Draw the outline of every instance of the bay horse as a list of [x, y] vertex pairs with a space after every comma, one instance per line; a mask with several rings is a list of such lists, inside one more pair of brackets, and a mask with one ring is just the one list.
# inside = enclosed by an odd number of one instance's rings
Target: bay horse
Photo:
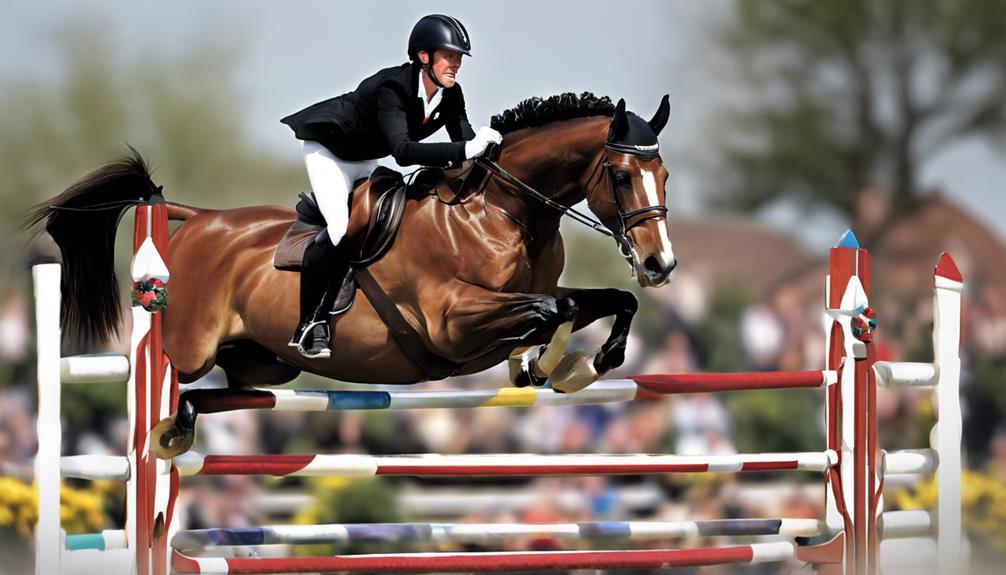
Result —
[[[266, 205], [216, 211], [168, 203], [169, 219], [183, 222], [169, 239], [170, 302], [163, 318], [163, 346], [182, 383], [195, 381], [220, 364], [231, 388], [286, 383], [302, 370], [343, 381], [382, 384], [412, 383], [437, 377], [478, 372], [509, 359], [514, 384], [541, 383], [548, 377], [556, 390], [575, 391], [624, 361], [626, 339], [638, 304], [633, 293], [615, 289], [569, 289], [557, 285], [565, 260], [559, 225], [564, 210], [584, 200], [616, 240], [642, 287], [663, 285], [676, 265], [667, 229], [664, 187], [668, 175], [658, 151], [657, 136], [670, 117], [667, 95], [649, 122], [604, 98], [585, 93], [530, 99], [492, 119], [504, 136], [497, 167], [477, 192], [460, 202], [443, 202], [436, 193], [408, 199], [394, 245], [367, 269], [429, 353], [454, 367], [450, 373], [431, 374], [421, 369], [395, 341], [371, 302], [360, 296], [348, 311], [332, 320], [333, 355], [327, 359], [307, 359], [286, 344], [298, 321], [299, 274], [275, 270], [272, 258], [279, 242], [296, 218], [293, 209]], [[29, 214], [28, 225], [42, 222], [63, 253], [63, 333], [105, 342], [118, 331], [122, 316], [112, 264], [116, 225], [127, 207], [159, 193], [140, 155], [133, 156], [100, 168]], [[182, 400], [177, 417], [162, 421], [150, 445], [161, 457], [172, 457], [191, 447], [197, 408]], [[570, 332], [609, 315], [616, 317], [607, 341], [593, 354], [565, 354], [565, 339]], [[366, 190], [354, 190], [352, 210], [357, 212]], [[349, 234], [367, 222], [352, 214]]]

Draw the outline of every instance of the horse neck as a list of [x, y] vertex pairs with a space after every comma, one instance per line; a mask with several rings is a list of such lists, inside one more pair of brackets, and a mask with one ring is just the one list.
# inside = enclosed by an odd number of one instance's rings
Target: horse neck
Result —
[[[553, 123], [540, 128], [526, 129], [514, 134], [514, 139], [509, 141], [500, 162], [501, 166], [523, 182], [562, 205], [571, 206], [585, 199], [591, 171], [602, 151], [609, 119], [600, 116]], [[523, 191], [516, 190], [508, 184], [499, 182], [490, 190], [490, 201], [504, 209], [510, 216], [541, 236], [557, 229], [561, 213]]]

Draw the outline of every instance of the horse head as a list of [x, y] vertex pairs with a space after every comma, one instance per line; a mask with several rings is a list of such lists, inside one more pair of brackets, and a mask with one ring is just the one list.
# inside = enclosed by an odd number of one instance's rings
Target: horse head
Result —
[[599, 162], [587, 183], [587, 199], [590, 209], [613, 234], [639, 283], [643, 287], [664, 285], [677, 264], [667, 229], [664, 187], [668, 174], [660, 156], [657, 136], [668, 121], [670, 109], [669, 97], [665, 95], [652, 119], [647, 121], [626, 110], [624, 100], [618, 101], [608, 131], [608, 135]]

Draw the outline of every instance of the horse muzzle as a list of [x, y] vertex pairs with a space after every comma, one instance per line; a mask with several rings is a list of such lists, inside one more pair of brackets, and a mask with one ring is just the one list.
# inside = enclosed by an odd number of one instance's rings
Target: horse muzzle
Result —
[[659, 287], [668, 283], [671, 274], [677, 266], [677, 259], [672, 255], [667, 261], [659, 254], [651, 254], [641, 259], [635, 256], [633, 264], [636, 272], [637, 280], [641, 287]]

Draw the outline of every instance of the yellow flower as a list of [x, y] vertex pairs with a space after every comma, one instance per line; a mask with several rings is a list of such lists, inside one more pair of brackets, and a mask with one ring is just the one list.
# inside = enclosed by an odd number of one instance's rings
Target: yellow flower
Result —
[[[63, 528], [70, 533], [96, 532], [105, 527], [107, 522], [104, 512], [104, 500], [111, 490], [106, 482], [94, 482], [85, 489], [77, 489], [61, 485], [60, 517]], [[37, 487], [9, 477], [0, 477], [0, 528], [13, 528], [21, 537], [31, 538], [38, 519]]]
[[[967, 471], [963, 471], [961, 478], [961, 495], [964, 518], [963, 522], [970, 538], [976, 542], [984, 542], [998, 550], [1006, 550], [1006, 484], [993, 475]], [[934, 510], [938, 500], [937, 480], [933, 477], [917, 483], [913, 488], [895, 492], [888, 500], [894, 503], [893, 507], [900, 509], [921, 509]]]

